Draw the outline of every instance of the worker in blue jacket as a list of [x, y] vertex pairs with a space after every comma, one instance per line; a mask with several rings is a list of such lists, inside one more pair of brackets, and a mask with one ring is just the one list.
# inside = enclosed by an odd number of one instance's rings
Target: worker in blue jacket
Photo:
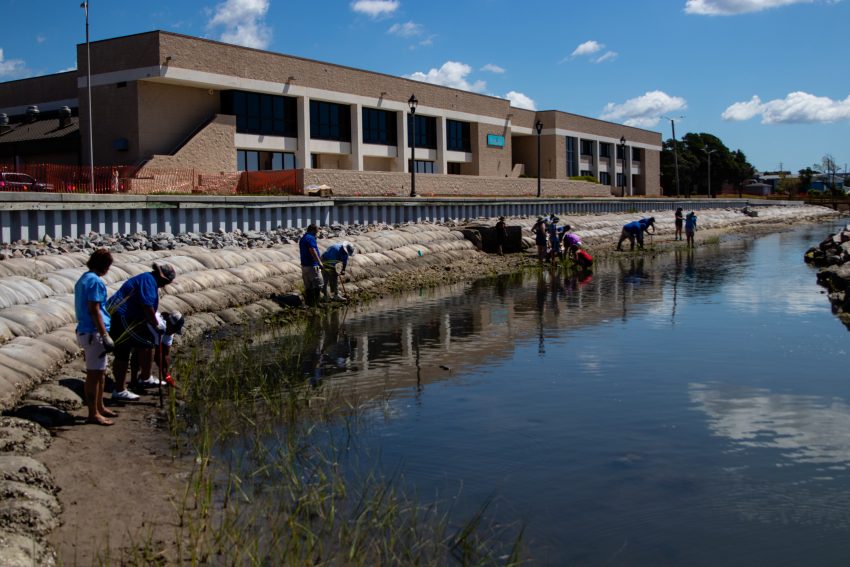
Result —
[[621, 244], [628, 238], [630, 242], [630, 250], [634, 250], [636, 240], [640, 249], [644, 249], [644, 232], [654, 234], [655, 230], [654, 225], [655, 220], [653, 216], [647, 218], [643, 218], [637, 221], [633, 221], [624, 225], [616, 248], [618, 251], [622, 250]]
[[[339, 294], [338, 287], [340, 278], [344, 276], [346, 271], [349, 258], [356, 253], [355, 247], [348, 241], [330, 245], [321, 256], [322, 264], [323, 282], [322, 292], [326, 298], [342, 301], [345, 301], [347, 298]], [[328, 285], [333, 295], [332, 299], [328, 295]]]

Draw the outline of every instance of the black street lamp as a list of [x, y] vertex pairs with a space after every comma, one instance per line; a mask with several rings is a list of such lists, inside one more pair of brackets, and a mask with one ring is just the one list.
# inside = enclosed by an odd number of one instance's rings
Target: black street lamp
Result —
[[537, 120], [535, 124], [535, 128], [537, 133], [537, 197], [540, 198], [542, 194], [541, 181], [541, 137], [543, 126], [543, 121]]
[[620, 140], [620, 144], [622, 156], [622, 170], [621, 197], [625, 197], [626, 181], [626, 166], [627, 162], [626, 155], [626, 140], [624, 136], [621, 136]]
[[411, 136], [412, 141], [411, 148], [411, 188], [410, 197], [416, 197], [415, 179], [416, 165], [415, 155], [416, 139], [416, 127], [415, 114], [418, 103], [418, 101], [413, 93], [408, 101], [411, 117], [411, 125], [412, 129]]
[[79, 6], [85, 10], [85, 27], [86, 41], [87, 63], [87, 97], [88, 107], [87, 111], [88, 117], [88, 128], [89, 156], [90, 160], [89, 169], [89, 192], [95, 193], [93, 141], [93, 135], [92, 126], [93, 120], [92, 116], [93, 112], [92, 106], [91, 85], [91, 59], [89, 33], [89, 1], [85, 0]]

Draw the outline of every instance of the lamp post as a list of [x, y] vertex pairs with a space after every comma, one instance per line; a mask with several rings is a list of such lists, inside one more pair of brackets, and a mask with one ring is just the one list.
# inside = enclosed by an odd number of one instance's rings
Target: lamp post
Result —
[[717, 151], [714, 149], [709, 150], [703, 147], [703, 151], [707, 154], [708, 158], [707, 169], [708, 167], [708, 172], [707, 180], [708, 184], [707, 189], [707, 194], [710, 199], [712, 197], [711, 188], [711, 155]]
[[535, 129], [537, 133], [537, 197], [540, 198], [542, 194], [541, 177], [541, 137], [543, 126], [542, 121], [537, 120], [535, 124]]
[[[673, 144], [674, 162], [675, 174], [676, 190], [676, 194], [677, 198], [680, 197], [679, 169], [678, 166], [677, 145], [677, 140], [675, 130], [675, 121], [673, 118], [663, 117], [668, 119], [671, 124]], [[680, 119], [683, 117], [679, 117]]]
[[87, 59], [87, 89], [88, 111], [88, 128], [90, 159], [90, 192], [94, 192], [94, 157], [93, 153], [92, 108], [91, 85], [91, 62], [90, 51], [89, 28], [89, 1], [85, 0], [79, 6], [85, 10], [85, 28]]
[[625, 197], [626, 179], [626, 140], [624, 136], [621, 136], [620, 140], [620, 144], [622, 155], [622, 170], [621, 197]]
[[411, 188], [410, 197], [416, 197], [415, 179], [416, 167], [415, 153], [416, 143], [416, 125], [415, 114], [418, 103], [418, 101], [413, 93], [408, 101], [411, 117], [411, 128], [412, 126], [411, 138], [412, 142], [411, 147]]

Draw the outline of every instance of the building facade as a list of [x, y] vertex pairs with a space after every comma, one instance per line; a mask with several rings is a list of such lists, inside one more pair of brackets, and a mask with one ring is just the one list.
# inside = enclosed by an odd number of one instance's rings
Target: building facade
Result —
[[[92, 144], [97, 165], [138, 165], [144, 162], [159, 167], [189, 167], [209, 172], [291, 169], [406, 173], [415, 167], [416, 173], [501, 178], [530, 177], [559, 180], [580, 176], [592, 176], [613, 195], [660, 195], [661, 134], [554, 110], [532, 111], [511, 107], [508, 100], [362, 70], [160, 31], [91, 42], [92, 115], [88, 114], [86, 44], [77, 46], [77, 71], [0, 84], [0, 120], [4, 113], [14, 121], [36, 105], [43, 113], [69, 106], [79, 117], [80, 140], [89, 141], [89, 115], [93, 126]], [[84, 164], [89, 162], [87, 142], [78, 151]], [[408, 103], [412, 94], [419, 102], [413, 114]]]

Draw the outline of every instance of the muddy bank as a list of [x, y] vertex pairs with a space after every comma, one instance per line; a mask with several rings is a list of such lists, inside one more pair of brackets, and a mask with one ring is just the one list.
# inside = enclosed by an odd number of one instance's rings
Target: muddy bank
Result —
[[[96, 553], [108, 550], [111, 562], [127, 561], [142, 547], [154, 554], [171, 547], [183, 475], [171, 458], [166, 434], [157, 425], [156, 397], [148, 396], [140, 403], [123, 407], [113, 428], [80, 427], [82, 367], [74, 335], [73, 284], [85, 269], [88, 251], [0, 260], [0, 407], [19, 420], [0, 424], [0, 435], [12, 440], [0, 448], [0, 458], [13, 458], [2, 479], [38, 488], [45, 494], [28, 492], [14, 484], [7, 490], [0, 516], [0, 554], [3, 564], [16, 564], [8, 557], [23, 557], [20, 564], [50, 564], [55, 547], [62, 562], [92, 563]], [[131, 276], [149, 270], [153, 261], [171, 262], [179, 273], [176, 282], [163, 291], [162, 310], [181, 310], [187, 317], [185, 341], [228, 325], [256, 325], [258, 321], [290, 311], [290, 295], [300, 293], [301, 281], [297, 245], [290, 242], [258, 248], [230, 247], [214, 250], [199, 246], [115, 252], [115, 263], [106, 278], [111, 293]], [[537, 263], [530, 252], [501, 257], [482, 253], [455, 226], [423, 224], [394, 227], [368, 227], [319, 241], [321, 249], [346, 237], [361, 251], [351, 259], [345, 292], [362, 298], [409, 289], [437, 286], [515, 271]], [[749, 217], [736, 210], [703, 211], [699, 216], [698, 246], [729, 233], [747, 234], [773, 231], [788, 225], [832, 216], [834, 212], [817, 207], [768, 207], [757, 217]], [[639, 215], [562, 216], [583, 239], [594, 255], [612, 254], [622, 225]], [[669, 212], [656, 214], [658, 232], [647, 244], [650, 252], [684, 244], [673, 240], [673, 217]], [[526, 246], [533, 246], [530, 230], [536, 218], [510, 218], [507, 223], [521, 228]], [[34, 440], [24, 450], [17, 439], [28, 436]], [[48, 427], [56, 436], [44, 435]], [[18, 503], [33, 502], [27, 509]]]

